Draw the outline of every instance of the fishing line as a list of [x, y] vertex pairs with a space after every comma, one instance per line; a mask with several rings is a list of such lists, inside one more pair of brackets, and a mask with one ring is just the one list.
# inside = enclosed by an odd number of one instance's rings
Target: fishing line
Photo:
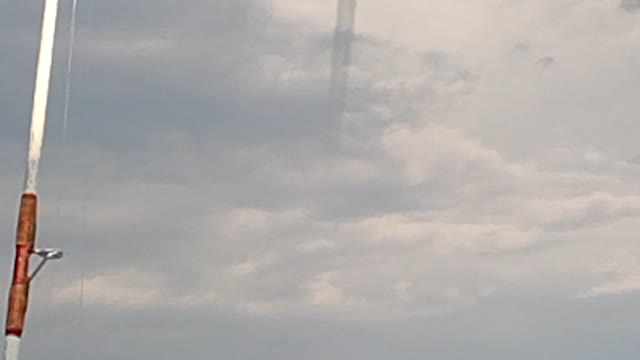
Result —
[[[77, 327], [80, 335], [78, 351], [77, 355], [78, 359], [85, 359], [89, 357], [89, 352], [86, 344], [87, 340], [86, 336], [87, 330], [86, 311], [85, 313], [86, 303], [85, 295], [86, 293], [86, 281], [87, 271], [85, 263], [81, 260], [80, 265], [80, 279], [79, 283]], [[87, 249], [86, 242], [88, 231], [88, 208], [89, 186], [89, 171], [85, 168], [84, 175], [84, 182], [83, 187], [80, 232], [80, 238], [78, 249], [78, 254], [86, 254]], [[92, 27], [94, 23], [95, 5], [92, 0], [85, 0], [85, 7], [88, 13], [87, 28], [86, 32], [87, 44], [91, 44]], [[90, 77], [93, 60], [93, 53], [88, 45], [87, 47], [87, 56], [86, 67], [84, 71], [85, 78], [89, 79]], [[77, 0], [73, 0], [77, 7]]]
[[[78, 0], [72, 0], [68, 38], [68, 47], [66, 63], [66, 71], [63, 114], [62, 120], [61, 139], [62, 138], [60, 152], [61, 156], [59, 161], [64, 162], [67, 157], [67, 126], [69, 117], [70, 107], [72, 75], [73, 59], [75, 44]], [[58, 192], [57, 190], [56, 209], [56, 215], [58, 218], [58, 223], [63, 223], [62, 205], [67, 193], [64, 188], [64, 182], [60, 182]], [[46, 304], [49, 309], [53, 310], [54, 305], [53, 300], [55, 296], [55, 286], [52, 284], [46, 287], [47, 293]], [[58, 323], [55, 318], [55, 312], [50, 310], [49, 314], [53, 318], [49, 319], [52, 324]], [[60, 163], [59, 169], [64, 169], [63, 163]]]
[[67, 56], [66, 79], [64, 101], [64, 108], [62, 128], [62, 140], [63, 146], [66, 145], [67, 139], [67, 130], [69, 115], [69, 111], [71, 96], [71, 89], [72, 69], [76, 32], [77, 12], [78, 4], [78, 0], [72, 0], [71, 22], [70, 27], [68, 52]]

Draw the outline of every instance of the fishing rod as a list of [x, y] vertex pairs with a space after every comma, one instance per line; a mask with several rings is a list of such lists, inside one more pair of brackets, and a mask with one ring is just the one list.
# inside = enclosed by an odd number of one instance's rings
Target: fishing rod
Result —
[[[47, 107], [52, 66], [59, 0], [45, 0], [42, 25], [42, 31], [37, 68], [34, 93], [29, 145], [23, 193], [21, 197], [16, 232], [16, 247], [12, 281], [9, 294], [5, 333], [5, 339], [4, 360], [18, 360], [21, 340], [24, 330], [29, 298], [29, 292], [31, 283], [49, 260], [56, 260], [62, 258], [63, 254], [60, 249], [40, 249], [36, 247], [36, 234], [38, 205], [37, 184], [37, 176], [42, 150], [46, 120]], [[34, 270], [30, 273], [30, 260], [33, 255], [39, 256], [41, 260]]]

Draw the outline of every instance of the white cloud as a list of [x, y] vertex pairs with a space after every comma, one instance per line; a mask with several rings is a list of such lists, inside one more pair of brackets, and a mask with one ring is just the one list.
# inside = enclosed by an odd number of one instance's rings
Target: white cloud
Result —
[[338, 276], [334, 273], [326, 273], [319, 275], [307, 285], [309, 290], [312, 304], [319, 306], [334, 306], [339, 305], [346, 299], [342, 289], [338, 288], [332, 281]]
[[276, 261], [278, 257], [273, 254], [268, 254], [256, 260], [250, 260], [239, 263], [232, 265], [229, 269], [229, 273], [235, 276], [246, 276], [252, 274], [260, 269], [268, 266]]
[[113, 272], [89, 276], [84, 279], [74, 281], [54, 292], [53, 304], [63, 304], [67, 303], [76, 304], [81, 298], [84, 303], [91, 306], [103, 306], [111, 308], [136, 309], [154, 306], [163, 301], [162, 292], [164, 285], [162, 274], [148, 272], [132, 269], [119, 269]]
[[640, 288], [640, 275], [635, 275], [622, 279], [613, 281], [600, 285], [594, 287], [585, 293], [578, 296], [584, 298], [589, 298], [601, 296], [612, 295], [619, 295], [631, 292], [637, 292]]
[[411, 289], [413, 288], [413, 283], [409, 281], [401, 281], [397, 283], [396, 283], [394, 287], [394, 289], [396, 292], [397, 296], [401, 301], [406, 302], [411, 302], [415, 301], [415, 300], [411, 293]]
[[313, 240], [307, 241], [303, 243], [298, 246], [299, 251], [306, 253], [316, 253], [325, 250], [335, 249], [337, 246], [336, 242], [326, 239], [319, 239], [317, 240]]

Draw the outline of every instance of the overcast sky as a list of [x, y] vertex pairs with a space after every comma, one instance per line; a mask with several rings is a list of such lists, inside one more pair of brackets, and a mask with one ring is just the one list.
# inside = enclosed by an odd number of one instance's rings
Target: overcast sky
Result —
[[[49, 265], [34, 284], [22, 359], [246, 359], [637, 359], [640, 289], [640, 145], [639, 141], [640, 0], [360, 0], [341, 145], [326, 140], [330, 112], [327, 99], [335, 2], [316, 0], [80, 0], [67, 143], [61, 137], [71, 0], [62, 1], [41, 186], [39, 244], [65, 248], [65, 261]], [[42, 1], [4, 1], [0, 3], [0, 209], [0, 271], [0, 296], [5, 296], [10, 273], [16, 212], [21, 188]]]

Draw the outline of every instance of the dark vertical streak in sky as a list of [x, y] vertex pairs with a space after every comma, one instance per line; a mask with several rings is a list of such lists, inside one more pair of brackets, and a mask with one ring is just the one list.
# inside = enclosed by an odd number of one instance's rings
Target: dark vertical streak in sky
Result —
[[334, 34], [329, 92], [332, 125], [339, 129], [342, 116], [345, 109], [348, 80], [349, 68], [351, 60], [351, 51], [354, 32], [354, 28], [356, 9], [356, 0], [338, 0], [336, 23]]

